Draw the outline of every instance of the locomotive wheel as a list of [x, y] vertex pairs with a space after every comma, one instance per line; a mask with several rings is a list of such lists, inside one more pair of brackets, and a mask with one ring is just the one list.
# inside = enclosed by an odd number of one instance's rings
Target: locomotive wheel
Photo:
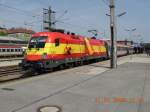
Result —
[[45, 73], [46, 71], [42, 69], [43, 70], [38, 70], [37, 73], [39, 75]]
[[45, 68], [44, 73], [50, 72], [49, 73], [54, 71], [54, 68], [48, 68], [50, 69], [46, 69]]
[[61, 70], [65, 69], [65, 65], [60, 65], [59, 68]]
[[68, 66], [68, 68], [73, 68], [74, 67], [74, 63], [69, 63]]
[[80, 66], [84, 65], [83, 61], [80, 61], [79, 64]]
[[89, 63], [88, 59], [87, 61], [86, 59], [83, 63], [84, 65], [88, 65]]
[[21, 75], [22, 78], [35, 75], [35, 70], [31, 68], [29, 69], [24, 71], [22, 77]]
[[75, 67], [79, 66], [78, 62], [74, 62], [74, 67]]

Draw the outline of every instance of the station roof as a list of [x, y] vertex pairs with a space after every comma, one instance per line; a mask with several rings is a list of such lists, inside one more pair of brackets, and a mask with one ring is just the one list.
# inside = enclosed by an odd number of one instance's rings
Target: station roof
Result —
[[7, 32], [9, 34], [22, 33], [30, 34], [34, 34], [36, 32], [34, 31], [29, 29], [21, 28], [10, 28], [12, 29], [8, 29]]

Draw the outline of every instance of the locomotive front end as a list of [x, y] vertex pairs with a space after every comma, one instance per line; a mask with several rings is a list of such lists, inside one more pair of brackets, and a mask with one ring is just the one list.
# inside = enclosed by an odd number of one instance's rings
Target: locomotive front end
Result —
[[28, 47], [25, 54], [24, 59], [23, 59], [21, 64], [20, 64], [24, 70], [27, 70], [33, 68], [31, 69], [39, 70], [44, 69], [44, 63], [45, 65], [44, 61], [48, 59], [48, 51], [49, 45], [47, 41], [49, 41], [49, 37], [48, 39], [49, 35], [46, 33], [40, 33], [42, 34], [38, 33], [40, 34], [36, 34], [32, 36], [29, 42]]

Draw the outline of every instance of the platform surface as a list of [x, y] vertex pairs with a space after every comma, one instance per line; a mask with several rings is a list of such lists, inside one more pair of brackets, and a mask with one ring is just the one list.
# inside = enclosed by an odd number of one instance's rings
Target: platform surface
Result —
[[[150, 110], [150, 57], [143, 55], [135, 55], [133, 56], [129, 56], [119, 59], [118, 64], [119, 65], [117, 69], [110, 69], [108, 65], [110, 65], [108, 61], [84, 66], [51, 73], [41, 76], [34, 77], [18, 81], [2, 84], [0, 86], [0, 112], [38, 112], [38, 109], [43, 106], [58, 106], [62, 112], [149, 112]], [[41, 112], [53, 112], [49, 111], [44, 110]]]
[[22, 62], [20, 61], [22, 60], [0, 60], [0, 67], [8, 66], [12, 66], [17, 65]]

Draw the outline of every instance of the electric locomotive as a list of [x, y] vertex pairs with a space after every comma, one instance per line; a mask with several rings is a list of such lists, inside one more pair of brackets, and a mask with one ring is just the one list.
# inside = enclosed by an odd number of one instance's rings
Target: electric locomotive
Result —
[[37, 33], [34, 33], [29, 42], [28, 47], [26, 50], [26, 52], [21, 64], [20, 64], [24, 70], [34, 69], [37, 72], [43, 70], [47, 70], [52, 68], [61, 67], [69, 65], [76, 65], [81, 64], [85, 62], [87, 62], [91, 60], [99, 60], [105, 58], [109, 57], [108, 56], [106, 44], [107, 43], [103, 40], [101, 40], [93, 38], [89, 38], [77, 35], [76, 35], [73, 33], [53, 32], [41, 32]]

